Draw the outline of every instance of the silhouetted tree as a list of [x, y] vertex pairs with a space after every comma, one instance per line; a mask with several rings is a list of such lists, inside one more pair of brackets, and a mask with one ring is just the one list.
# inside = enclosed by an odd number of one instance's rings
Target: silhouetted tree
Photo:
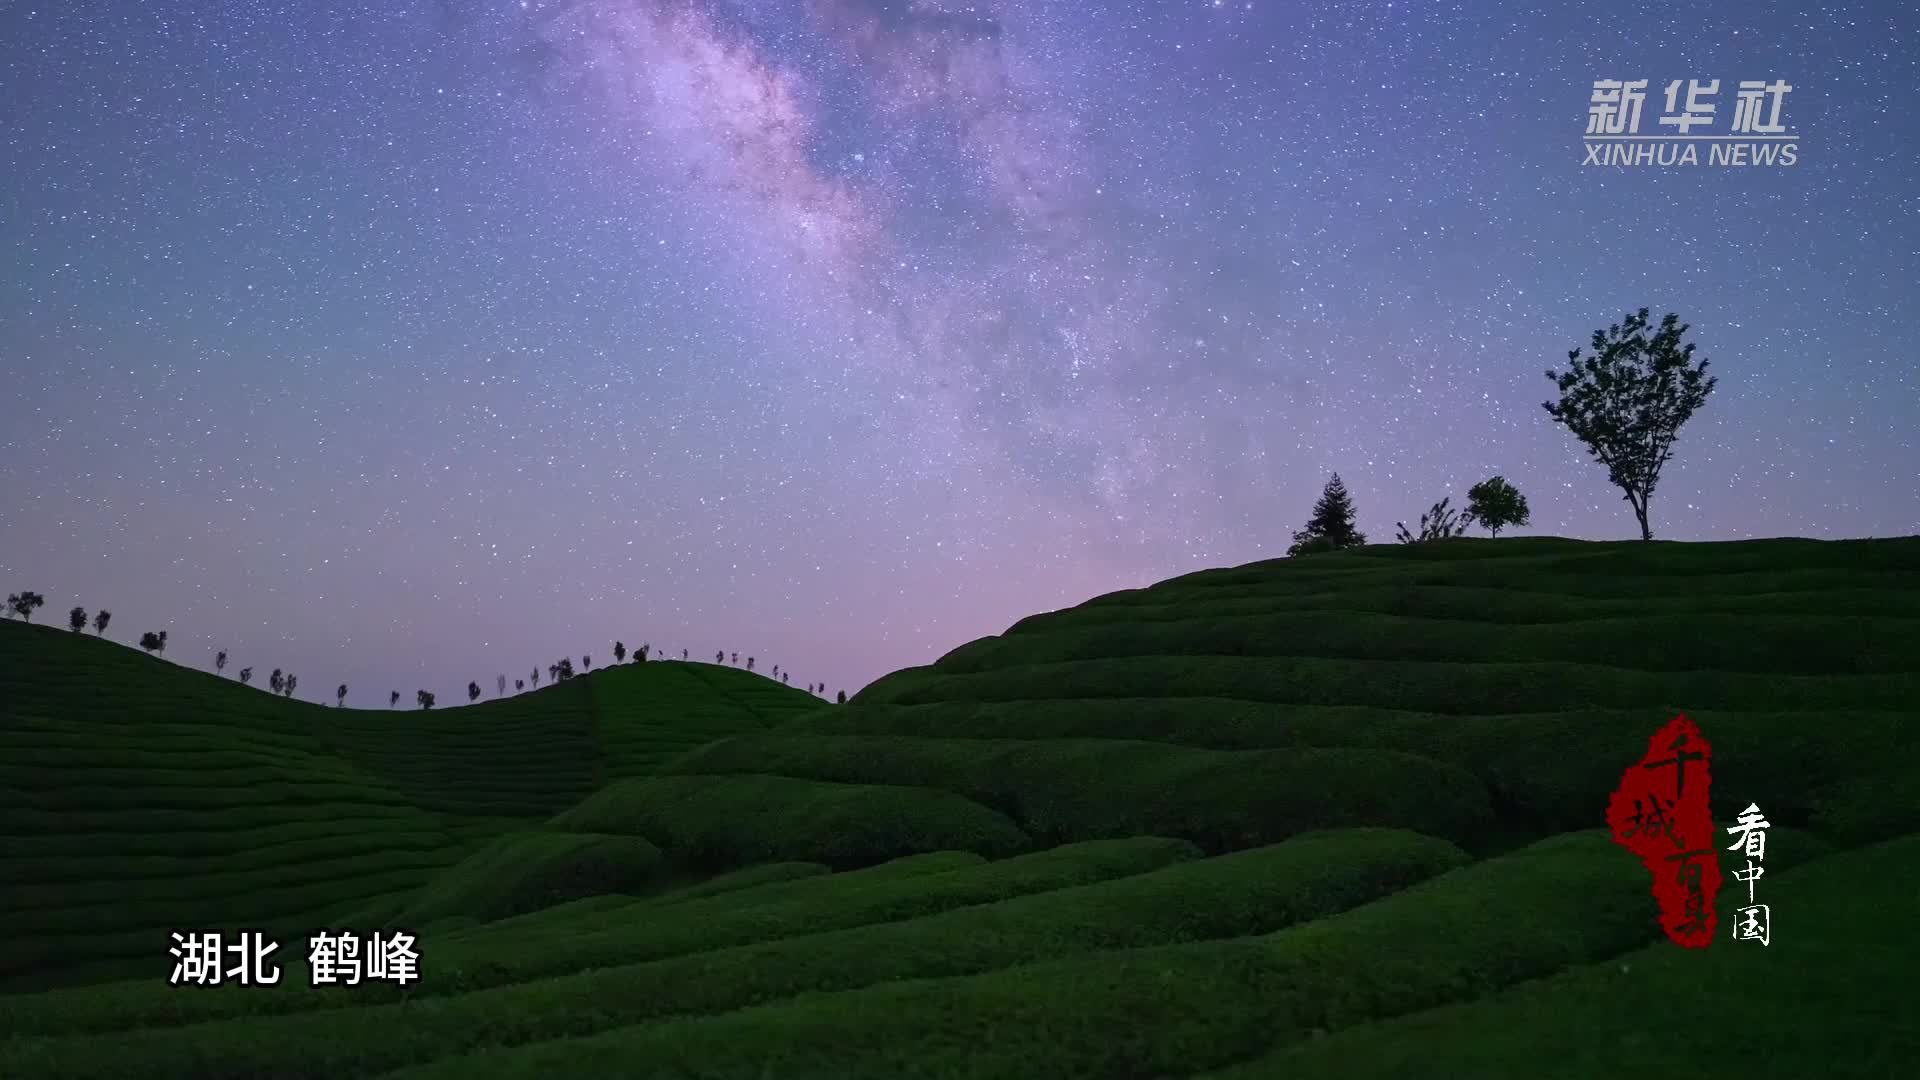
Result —
[[616, 658], [616, 663], [624, 663], [627, 654], [627, 650], [623, 641], [616, 640], [613, 647], [613, 653]]
[[219, 650], [216, 655], [215, 665], [217, 674], [223, 672], [227, 662], [227, 652], [224, 650]]
[[481, 690], [477, 682], [470, 681], [468, 689], [470, 703], [476, 701], [481, 694]]
[[168, 641], [168, 631], [163, 630], [158, 633], [157, 640], [157, 652], [163, 655]]
[[7, 603], [10, 616], [17, 615], [30, 623], [33, 611], [45, 603], [44, 596], [30, 590], [8, 596]]
[[524, 691], [525, 686], [525, 681], [520, 679], [515, 679], [515, 686], [516, 692]]
[[1449, 507], [1450, 496], [1434, 504], [1429, 511], [1420, 516], [1418, 534], [1410, 533], [1403, 522], [1397, 522], [1398, 538], [1401, 543], [1413, 543], [1449, 539], [1463, 535], [1471, 518], [1462, 518]]
[[746, 669], [750, 672], [754, 670], [755, 662], [755, 657], [749, 656], [746, 663]]
[[497, 696], [504, 696], [507, 681], [507, 677], [503, 674], [499, 674], [496, 680], [496, 690]]
[[280, 694], [283, 690], [285, 679], [284, 674], [280, 668], [274, 668], [270, 675], [269, 684], [272, 693], [276, 695]]
[[430, 692], [423, 690], [418, 690], [416, 696], [416, 700], [420, 709], [425, 710], [429, 710], [433, 707], [435, 700], [435, 696]]
[[582, 662], [582, 670], [583, 672], [591, 669], [591, 659], [590, 655], [583, 655]]
[[396, 707], [400, 696], [400, 691], [394, 690], [390, 692], [390, 709]]
[[843, 705], [847, 703], [847, 696], [844, 690], [840, 690], [837, 695], [837, 703]]
[[161, 648], [161, 641], [159, 635], [150, 631], [144, 633], [139, 640], [140, 647], [151, 654]]
[[111, 612], [103, 609], [95, 614], [93, 622], [97, 636], [103, 636], [105, 631], [111, 620]]
[[241, 669], [239, 673], [239, 678], [243, 685], [249, 685], [253, 669], [249, 666]]
[[348, 691], [348, 685], [343, 683], [337, 686], [336, 691], [336, 703], [337, 707], [344, 707], [344, 698]]
[[724, 651], [716, 652], [716, 664], [724, 664]]
[[562, 657], [554, 667], [553, 681], [560, 682], [571, 680], [575, 674], [572, 663], [570, 658]]
[[1525, 497], [1499, 475], [1469, 488], [1467, 517], [1489, 529], [1490, 536], [1496, 537], [1500, 529], [1511, 526], [1525, 526], [1529, 520], [1529, 509]]
[[738, 666], [739, 660], [739, 655], [736, 651], [731, 654], [731, 663]]
[[1336, 472], [1325, 487], [1305, 528], [1293, 534], [1293, 543], [1287, 551], [1292, 556], [1364, 545], [1367, 539], [1354, 526], [1355, 508], [1339, 476]]
[[789, 684], [789, 677], [788, 673], [783, 672], [780, 677], [783, 684]]
[[1567, 427], [1608, 471], [1609, 481], [1623, 490], [1639, 521], [1643, 541], [1652, 539], [1647, 508], [1678, 431], [1712, 392], [1718, 380], [1705, 374], [1710, 362], [1703, 358], [1696, 367], [1691, 360], [1696, 346], [1680, 342], [1690, 327], [1679, 323], [1677, 315], [1669, 312], [1649, 337], [1650, 311], [1645, 308], [1594, 334], [1591, 343], [1593, 355], [1583, 359], [1578, 347], [1568, 354], [1569, 368], [1565, 373], [1545, 372], [1558, 388], [1560, 400], [1542, 404], [1555, 421]]
[[636, 655], [637, 662], [647, 662], [650, 652], [650, 644], [643, 643]]
[[688, 658], [688, 650], [683, 647], [683, 661]]
[[78, 633], [87, 625], [87, 614], [81, 606], [75, 606], [70, 610], [69, 621], [70, 631]]
[[539, 669], [536, 667], [530, 674], [531, 685], [537, 688], [539, 682], [540, 674]]
[[290, 699], [293, 697], [294, 691], [297, 684], [297, 676], [291, 673], [286, 676], [283, 689], [284, 696]]

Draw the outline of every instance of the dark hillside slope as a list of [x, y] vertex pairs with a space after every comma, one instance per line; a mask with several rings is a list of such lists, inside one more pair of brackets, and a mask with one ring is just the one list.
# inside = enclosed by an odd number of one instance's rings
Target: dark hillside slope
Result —
[[0, 862], [1, 986], [28, 975], [112, 973], [129, 961], [148, 968], [163, 959], [169, 930], [241, 925], [302, 930], [377, 898], [410, 890], [502, 828], [543, 820], [614, 778], [638, 774], [711, 739], [774, 724], [820, 704], [807, 694], [737, 670], [675, 661], [625, 665], [510, 698], [432, 711], [343, 709], [286, 699], [97, 638], [44, 626], [0, 623]]
[[[930, 666], [899, 671], [865, 688], [847, 708], [805, 714], [783, 731], [719, 742], [679, 767], [712, 772], [718, 763], [777, 760], [789, 775], [856, 780], [879, 756], [908, 754], [941, 785], [967, 793], [1031, 762], [1059, 757], [1090, 764], [1098, 753], [1068, 749], [1067, 740], [1144, 740], [1232, 752], [1201, 786], [1217, 787], [1247, 752], [1408, 754], [1469, 772], [1482, 783], [1503, 826], [1524, 836], [1599, 825], [1607, 793], [1658, 726], [1684, 710], [1718, 748], [1715, 815], [1729, 818], [1749, 801], [1761, 801], [1780, 823], [1824, 828], [1858, 842], [1920, 828], [1915, 764], [1920, 754], [1920, 538], [1832, 542], [1789, 540], [1689, 544], [1521, 539], [1387, 546], [1199, 572], [1022, 620], [1005, 633], [960, 646]], [[1109, 796], [1129, 783], [1118, 766], [1105, 769], [1046, 768], [1056, 790], [1078, 789], [1097, 771]], [[1311, 794], [1325, 806], [1358, 797], [1364, 782], [1333, 769]], [[1459, 804], [1437, 773], [1408, 798], [1440, 798], [1435, 813]], [[1238, 766], [1252, 776], [1284, 777], [1283, 757]], [[1271, 820], [1257, 832], [1269, 840], [1289, 827]], [[1143, 813], [1145, 791], [1126, 796]]]

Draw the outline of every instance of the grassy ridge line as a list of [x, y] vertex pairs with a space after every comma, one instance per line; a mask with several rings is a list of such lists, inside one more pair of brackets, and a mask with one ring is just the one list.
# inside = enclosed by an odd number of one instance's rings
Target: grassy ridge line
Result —
[[1284, 584], [1323, 575], [1332, 578], [1352, 575], [1442, 573], [1468, 580], [1566, 576], [1601, 585], [1625, 581], [1644, 593], [1662, 590], [1640, 588], [1648, 581], [1691, 579], [1722, 588], [1782, 574], [1879, 573], [1895, 578], [1920, 571], [1920, 535], [1901, 538], [1829, 541], [1788, 538], [1724, 542], [1575, 541], [1556, 538], [1517, 537], [1494, 541], [1464, 537], [1442, 544], [1379, 544], [1303, 559], [1276, 559], [1193, 572], [1142, 589], [1121, 591], [1108, 596], [1131, 599], [1158, 591], [1182, 591], [1261, 584]]
[[[1775, 568], [1730, 573], [1686, 572], [1667, 574], [1609, 575], [1569, 566], [1552, 569], [1524, 566], [1502, 558], [1452, 564], [1364, 565], [1358, 560], [1342, 560], [1342, 566], [1283, 565], [1268, 571], [1242, 568], [1235, 577], [1204, 584], [1167, 583], [1096, 597], [1077, 606], [1044, 614], [1052, 617], [1080, 611], [1123, 612], [1179, 605], [1198, 610], [1240, 601], [1286, 599], [1330, 592], [1363, 593], [1371, 589], [1419, 589], [1427, 586], [1506, 590], [1573, 601], [1629, 601], [1644, 597], [1705, 599], [1768, 594], [1816, 594], [1872, 588], [1897, 594], [1913, 592], [1920, 584], [1913, 568]], [[1306, 563], [1320, 564], [1317, 555]]]
[[113, 880], [122, 890], [135, 889], [147, 894], [149, 886], [133, 884], [147, 877], [177, 885], [181, 880], [210, 869], [234, 873], [266, 869], [289, 863], [359, 856], [393, 850], [433, 850], [448, 847], [453, 840], [441, 831], [384, 832], [374, 838], [357, 831], [294, 840], [221, 854], [214, 858], [171, 855], [71, 856], [7, 857], [6, 870], [18, 880], [49, 884]]
[[[452, 847], [434, 851], [398, 850], [338, 863], [314, 865], [292, 863], [268, 872], [254, 872], [232, 878], [246, 890], [246, 904], [255, 922], [272, 920], [290, 912], [309, 910], [341, 895], [354, 896], [354, 881], [386, 875], [412, 878], [415, 884], [423, 884], [459, 859], [462, 850]], [[66, 938], [85, 938], [112, 931], [158, 931], [162, 941], [166, 930], [202, 926], [210, 919], [209, 910], [227, 894], [213, 891], [197, 896], [143, 898], [136, 904], [92, 897], [88, 903], [8, 909], [5, 915], [8, 933], [32, 948]]]
[[1643, 870], [1601, 834], [1556, 837], [1519, 852], [1457, 869], [1361, 907], [1258, 938], [1117, 950], [967, 976], [897, 982], [844, 992], [815, 994], [716, 1016], [672, 1020], [490, 1053], [470, 1054], [395, 1073], [388, 1080], [624, 1075], [643, 1065], [647, 1076], [663, 1078], [855, 1078], [915, 1076], [929, 1080], [1030, 1080], [1034, 1077], [1129, 1080], [1182, 1075], [1246, 1058], [1295, 1033], [1338, 1027], [1469, 997], [1637, 947], [1659, 933]]
[[[805, 720], [808, 736], [790, 727], [775, 738], [804, 740], [802, 747], [721, 743], [703, 752], [711, 764], [754, 752], [806, 776], [808, 756], [826, 757], [853, 735], [883, 757], [892, 737], [908, 739], [952, 731], [1033, 741], [1098, 735], [1208, 747], [1351, 746], [1419, 754], [1465, 769], [1489, 787], [1507, 819], [1552, 833], [1592, 826], [1595, 806], [1617, 784], [1620, 770], [1644, 753], [1646, 738], [1673, 714], [1651, 710], [1582, 710], [1559, 714], [1456, 716], [1365, 708], [1289, 706], [1215, 699], [1160, 698], [852, 707]], [[1687, 709], [1715, 749], [1715, 815], [1730, 820], [1745, 804], [1740, 793], [1767, 792], [1770, 819], [1789, 825], [1814, 824], [1853, 841], [1874, 840], [1920, 828], [1920, 800], [1894, 797], [1920, 781], [1920, 731], [1911, 711], [1733, 712]]]
[[[1659, 596], [1614, 600], [1575, 599], [1521, 590], [1435, 584], [1374, 586], [1291, 596], [1260, 596], [1207, 602], [1205, 610], [1220, 618], [1266, 617], [1315, 613], [1331, 618], [1347, 615], [1391, 615], [1449, 624], [1473, 624], [1517, 633], [1533, 627], [1580, 623], [1588, 620], [1622, 618], [1683, 619], [1692, 616], [1773, 616], [1783, 611], [1799, 611], [1818, 618], [1909, 618], [1915, 606], [1912, 590], [1850, 589], [1803, 593], [1774, 593], [1733, 596]], [[1001, 634], [976, 639], [945, 654], [931, 666], [937, 667], [956, 654], [986, 642], [1071, 629], [1129, 626], [1156, 626], [1194, 619], [1194, 604], [1171, 603], [1078, 607], [1026, 617]]]
[[276, 847], [330, 839], [365, 837], [371, 829], [383, 834], [454, 832], [463, 820], [436, 814], [354, 813], [367, 808], [353, 804], [320, 806], [313, 816], [269, 824], [198, 830], [148, 830], [58, 833], [21, 836], [0, 835], [0, 859], [58, 861], [60, 852], [70, 852], [74, 858], [109, 860], [125, 858], [132, 864], [159, 857], [190, 862], [212, 856], [243, 858], [254, 852], [265, 854]]
[[620, 918], [645, 909], [726, 895], [744, 895], [761, 886], [811, 878], [831, 874], [831, 869], [821, 864], [786, 862], [755, 866], [733, 871], [685, 887], [666, 886], [662, 892], [640, 894], [615, 892], [589, 896], [547, 905], [532, 911], [486, 921], [483, 925], [453, 935], [462, 939], [490, 933], [506, 933], [522, 938], [545, 933], [574, 933], [582, 925], [603, 925], [608, 918]]
[[[1183, 841], [1146, 837], [1056, 848], [997, 862], [921, 875], [876, 868], [766, 887], [795, 890], [785, 901], [746, 905], [727, 895], [675, 905], [636, 925], [610, 926], [559, 941], [533, 938], [516, 946], [510, 934], [493, 943], [464, 937], [420, 942], [422, 980], [407, 991], [412, 998], [443, 996], [613, 964], [642, 962], [869, 924], [918, 918], [946, 910], [1140, 873], [1199, 856], [1199, 851]], [[403, 996], [387, 983], [348, 989], [307, 987], [303, 949], [273, 991], [219, 987], [181, 994], [154, 980], [0, 998], [0, 1036], [81, 1034], [379, 1003]]]
[[597, 894], [643, 888], [662, 879], [668, 869], [659, 848], [638, 837], [535, 830], [523, 830], [499, 836], [429, 881], [390, 921], [402, 927], [423, 927], [443, 918], [464, 917], [485, 921], [532, 911], [550, 904]]
[[799, 901], [845, 891], [846, 895], [879, 884], [982, 866], [989, 860], [969, 852], [937, 852], [907, 856], [860, 870], [835, 873], [823, 864], [801, 863], [765, 864], [723, 874], [684, 891], [652, 897], [620, 897], [621, 902], [582, 906], [565, 905], [473, 928], [456, 936], [462, 948], [473, 954], [500, 946], [513, 949], [524, 948], [534, 939], [602, 934], [623, 926], [622, 920], [650, 921], [659, 909], [697, 903], [703, 914]]
[[951, 792], [890, 783], [840, 784], [777, 776], [736, 775], [722, 778], [676, 775], [619, 780], [551, 820], [554, 828], [645, 836], [680, 864], [727, 868], [767, 861], [818, 861], [841, 867], [873, 863], [907, 854], [965, 849], [993, 857], [1028, 848], [1028, 837], [1003, 815]]
[[278, 778], [266, 784], [239, 786], [230, 789], [172, 785], [107, 784], [95, 787], [81, 782], [63, 788], [32, 791], [0, 788], [0, 820], [18, 811], [60, 812], [65, 807], [90, 807], [100, 811], [141, 812], [147, 810], [235, 810], [243, 813], [253, 807], [272, 807], [334, 801], [363, 803], [373, 806], [389, 806], [417, 810], [418, 806], [397, 791], [372, 784], [308, 782]]
[[[1920, 670], [1920, 618], [1845, 616], [1774, 613], [1655, 615], [1640, 614], [1527, 626], [1523, 632], [1510, 625], [1435, 619], [1398, 614], [1324, 611], [1236, 615], [1189, 608], [1186, 619], [1083, 625], [1062, 618], [1048, 628], [983, 639], [946, 654], [933, 667], [949, 676], [1027, 665], [1125, 657], [1231, 656], [1374, 659], [1488, 663], [1567, 662], [1646, 671], [1829, 674], [1910, 672]], [[1920, 592], [1915, 592], [1912, 609], [1920, 613]]]
[[56, 1080], [123, 1075], [130, 1066], [153, 1080], [274, 1076], [278, 1080], [328, 1080], [432, 1060], [483, 1045], [510, 1045], [598, 1031], [679, 1014], [720, 1012], [805, 992], [860, 987], [883, 981], [965, 973], [1095, 950], [1261, 933], [1351, 907], [1465, 863], [1467, 856], [1445, 842], [1411, 833], [1366, 830], [1304, 837], [1276, 847], [1178, 865], [1125, 878], [941, 913], [915, 920], [812, 935], [645, 964], [606, 968], [420, 1004], [408, 1003], [123, 1035], [114, 1040], [86, 1039], [0, 1049], [0, 1071]]
[[778, 773], [821, 781], [861, 784], [883, 781], [953, 792], [1006, 814], [1043, 843], [1132, 835], [1178, 835], [1214, 852], [1275, 842], [1296, 833], [1323, 828], [1366, 826], [1417, 828], [1453, 841], [1470, 841], [1489, 825], [1491, 816], [1485, 786], [1462, 769], [1397, 751], [1307, 748], [1233, 752], [1097, 739], [1046, 742], [764, 735], [745, 736], [712, 744], [671, 767], [697, 773]]
[[[138, 885], [140, 911], [162, 904], [207, 904], [237, 893], [246, 893], [317, 880], [335, 880], [385, 868], [451, 864], [459, 845], [442, 833], [434, 843], [380, 843], [362, 850], [279, 860], [270, 865], [228, 870], [225, 858], [206, 861], [201, 872], [157, 879]], [[63, 925], [74, 921], [73, 913], [101, 907], [127, 907], [128, 881], [118, 878], [32, 882], [24, 879], [9, 886], [9, 928], [22, 930], [45, 925]]]
[[[1911, 909], [1913, 867], [1920, 858], [1920, 836], [1909, 836], [1764, 876], [1756, 897], [1788, 917], [1768, 945], [1730, 940], [1731, 929], [1703, 953], [1659, 943], [1606, 963], [1589, 965], [1484, 999], [1346, 1029], [1327, 1038], [1292, 1045], [1246, 1064], [1208, 1075], [1208, 1080], [1279, 1080], [1307, 1076], [1336, 1076], [1358, 1080], [1424, 1076], [1491, 1076], [1511, 1073], [1518, 1062], [1552, 1062], [1551, 1075], [1564, 1080], [1612, 1080], [1623, 1076], [1856, 1077], [1873, 1080], [1906, 1074], [1920, 1057], [1920, 1028], [1912, 1023], [1912, 973], [1920, 963], [1920, 940], [1887, 919], [1888, 913]], [[1731, 926], [1731, 907], [1722, 904], [1722, 927]], [[1670, 1013], [1649, 1015], [1653, 1003], [1664, 1003]]]
[[1920, 673], [1817, 676], [1717, 672], [1648, 672], [1564, 662], [1498, 663], [1323, 659], [1294, 657], [1155, 656], [1025, 665], [976, 674], [946, 675], [919, 668], [883, 680], [861, 692], [859, 704], [914, 704], [945, 700], [1001, 701], [1054, 698], [1149, 697], [1167, 693], [1310, 705], [1357, 705], [1447, 713], [1511, 713], [1583, 708], [1669, 708], [1709, 706], [1724, 709], [1901, 709], [1920, 699]]

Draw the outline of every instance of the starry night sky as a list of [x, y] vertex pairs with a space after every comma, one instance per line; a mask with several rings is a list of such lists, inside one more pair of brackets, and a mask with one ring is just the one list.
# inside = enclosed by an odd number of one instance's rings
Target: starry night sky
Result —
[[[173, 660], [295, 670], [303, 696], [382, 708], [389, 688], [455, 697], [570, 654], [605, 663], [614, 637], [700, 658], [723, 648], [846, 691], [1031, 614], [1192, 570], [1280, 555], [1335, 469], [1378, 543], [1437, 499], [1499, 472], [1530, 497], [1535, 535], [1635, 537], [1629, 506], [1542, 405], [1567, 352], [1630, 309], [1678, 310], [1721, 386], [1681, 436], [1652, 505], [1656, 536], [1670, 540], [1920, 533], [1920, 17], [1906, 0], [1798, 5], [1752, 2], [989, 2], [969, 6], [885, 0], [0, 1], [0, 576], [49, 598], [36, 620], [61, 624], [70, 605], [111, 608], [118, 641], [166, 627]], [[1787, 79], [1783, 122], [1802, 136], [1795, 168], [1643, 170], [1583, 168], [1581, 144], [1594, 79], [1648, 78], [1647, 131], [1667, 81], [1694, 78], [1735, 81]]]

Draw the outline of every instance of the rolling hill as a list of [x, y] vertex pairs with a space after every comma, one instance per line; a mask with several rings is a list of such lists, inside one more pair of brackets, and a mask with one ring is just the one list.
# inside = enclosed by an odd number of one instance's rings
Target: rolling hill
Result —
[[8, 932], [0, 957], [0, 988], [150, 969], [155, 946], [173, 930], [205, 924], [259, 926], [292, 936], [326, 919], [403, 898], [499, 834], [550, 817], [616, 777], [643, 775], [681, 753], [724, 735], [771, 727], [820, 703], [808, 694], [732, 668], [681, 662], [629, 664], [519, 695], [451, 710], [354, 710], [286, 699], [85, 635], [12, 622], [0, 625], [0, 859], [6, 883], [0, 907]]
[[[1898, 924], [1920, 874], [1920, 540], [1596, 543], [1526, 538], [1369, 548], [1202, 572], [1045, 614], [874, 683], [841, 708], [735, 669], [675, 662], [619, 666], [515, 698], [423, 713], [339, 710], [290, 702], [61, 630], [0, 626], [0, 879], [4, 881], [0, 1077], [882, 1077], [1675, 1076], [1737, 1066], [1745, 1076], [1883, 1076], [1920, 1051], [1900, 1004], [1919, 949]], [[1656, 729], [1684, 710], [1714, 745], [1714, 819], [1758, 802], [1775, 826], [1760, 897], [1777, 911], [1776, 939], [1685, 951], [1662, 940], [1645, 870], [1603, 831], [1607, 794]], [[168, 930], [245, 926], [280, 934], [287, 977], [276, 987], [169, 988]], [[422, 975], [414, 986], [308, 987], [304, 935], [326, 927], [417, 931]]]

